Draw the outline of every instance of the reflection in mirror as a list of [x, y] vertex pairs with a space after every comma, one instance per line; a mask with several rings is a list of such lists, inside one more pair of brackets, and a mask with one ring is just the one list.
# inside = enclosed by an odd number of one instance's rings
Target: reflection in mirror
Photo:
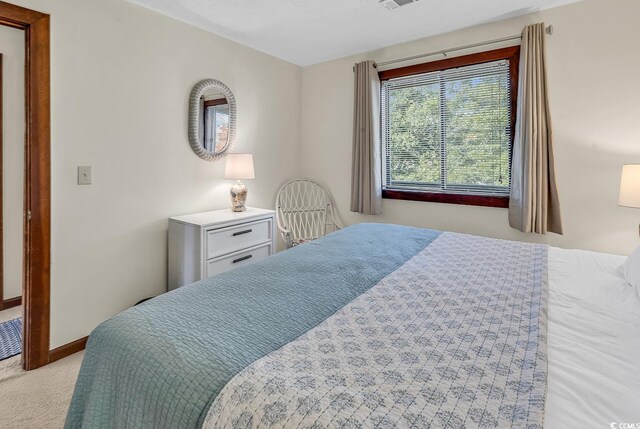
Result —
[[236, 116], [236, 107], [234, 95], [224, 83], [213, 79], [206, 79], [195, 85], [191, 93], [189, 104], [189, 141], [192, 149], [196, 155], [205, 160], [212, 161], [223, 158], [234, 143]]
[[218, 153], [224, 150], [228, 142], [229, 132], [229, 104], [224, 94], [221, 93], [214, 89], [206, 90], [201, 98], [202, 108], [202, 123], [202, 132], [201, 139], [204, 149], [210, 152]]

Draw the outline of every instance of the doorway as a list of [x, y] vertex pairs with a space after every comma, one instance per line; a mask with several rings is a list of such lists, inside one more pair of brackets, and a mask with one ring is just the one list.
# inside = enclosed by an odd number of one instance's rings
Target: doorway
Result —
[[[25, 70], [25, 44], [23, 31], [1, 25], [0, 30], [0, 361], [4, 361], [21, 353], [22, 347], [22, 316], [23, 260], [22, 256], [24, 223], [24, 203], [23, 198], [24, 190], [25, 96], [24, 74]], [[11, 366], [19, 364], [19, 356], [12, 360]], [[3, 366], [10, 363], [4, 362]]]
[[50, 209], [51, 205], [50, 192], [50, 22], [49, 15], [0, 1], [0, 24], [24, 31], [25, 49], [25, 118], [26, 122], [24, 154], [24, 205], [22, 298], [23, 314], [22, 367], [27, 370], [38, 368], [49, 363], [50, 295]]

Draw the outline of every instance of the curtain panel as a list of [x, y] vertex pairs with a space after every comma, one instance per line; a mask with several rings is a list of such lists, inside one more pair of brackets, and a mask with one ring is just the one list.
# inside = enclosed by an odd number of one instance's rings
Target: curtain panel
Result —
[[559, 198], [556, 183], [552, 130], [547, 90], [545, 40], [544, 22], [525, 27], [522, 34], [520, 61], [517, 117], [512, 160], [512, 179], [509, 208], [509, 222], [512, 227], [526, 233], [546, 234], [548, 231], [562, 234], [562, 227]]
[[360, 213], [377, 215], [382, 213], [381, 149], [380, 142], [380, 83], [375, 64], [371, 60], [355, 64], [354, 73], [354, 113], [351, 198], [351, 211]]

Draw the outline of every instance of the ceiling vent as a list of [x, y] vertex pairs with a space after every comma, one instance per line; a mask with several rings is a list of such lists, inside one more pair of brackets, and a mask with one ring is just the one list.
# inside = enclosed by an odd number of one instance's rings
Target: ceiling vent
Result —
[[391, 10], [397, 9], [403, 6], [420, 1], [418, 0], [380, 0], [379, 3], [386, 8], [386, 9]]

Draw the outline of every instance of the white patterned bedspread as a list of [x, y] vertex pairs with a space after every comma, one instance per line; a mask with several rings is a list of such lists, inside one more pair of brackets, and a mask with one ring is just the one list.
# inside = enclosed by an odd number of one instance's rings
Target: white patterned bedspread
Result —
[[225, 386], [212, 405], [204, 424], [205, 428], [285, 427], [318, 429], [332, 427], [426, 428], [495, 427], [542, 428], [547, 376], [546, 338], [547, 264], [547, 246], [492, 239], [445, 232], [409, 261], [319, 325], [289, 344], [257, 361], [238, 374]]

